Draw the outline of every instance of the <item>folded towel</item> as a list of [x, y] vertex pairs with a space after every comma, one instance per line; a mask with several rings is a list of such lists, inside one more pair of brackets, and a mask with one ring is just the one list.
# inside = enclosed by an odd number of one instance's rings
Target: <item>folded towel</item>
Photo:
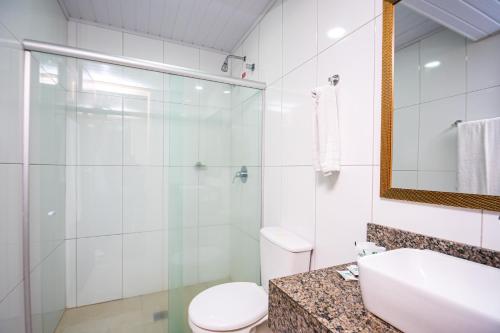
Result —
[[494, 195], [500, 195], [500, 117], [475, 121], [462, 122], [458, 124], [458, 171], [457, 176], [459, 192], [468, 193]]
[[329, 176], [334, 172], [340, 172], [340, 139], [336, 90], [335, 86], [331, 85], [318, 87], [313, 90], [312, 95], [315, 105], [313, 113], [313, 164], [316, 171], [322, 172], [325, 176]]

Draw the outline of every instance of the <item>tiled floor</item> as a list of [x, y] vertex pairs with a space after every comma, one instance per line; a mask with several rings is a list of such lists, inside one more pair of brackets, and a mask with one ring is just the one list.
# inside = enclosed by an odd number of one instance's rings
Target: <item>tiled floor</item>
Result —
[[[55, 333], [168, 333], [168, 318], [154, 320], [154, 314], [163, 311], [168, 311], [169, 295], [167, 291], [113, 301], [69, 309], [67, 309], [63, 315]], [[174, 306], [181, 306], [183, 309], [178, 309], [182, 314], [183, 318], [180, 319], [173, 325], [176, 329], [184, 332], [172, 332], [177, 333], [190, 332], [187, 323], [187, 307], [191, 300], [195, 296], [200, 292], [212, 286], [230, 281], [224, 279], [185, 287], [176, 290], [171, 296], [170, 301], [174, 303]], [[172, 312], [179, 313], [177, 310]]]
[[154, 320], [154, 314], [158, 312], [168, 310], [168, 294], [167, 291], [103, 303], [80, 307], [66, 310], [57, 328], [55, 333], [160, 333], [167, 333], [168, 327], [168, 323], [167, 319]]

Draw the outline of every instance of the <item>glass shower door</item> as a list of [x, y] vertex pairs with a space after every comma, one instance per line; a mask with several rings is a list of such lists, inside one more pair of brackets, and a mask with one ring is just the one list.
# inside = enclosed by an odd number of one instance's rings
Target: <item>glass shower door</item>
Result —
[[196, 294], [213, 285], [233, 281], [245, 281], [260, 282], [259, 247], [258, 239], [261, 217], [261, 115], [262, 97], [260, 91], [226, 84], [167, 75], [165, 99], [168, 103], [169, 125], [168, 197], [169, 309], [169, 332], [189, 332], [187, 309], [191, 300]]

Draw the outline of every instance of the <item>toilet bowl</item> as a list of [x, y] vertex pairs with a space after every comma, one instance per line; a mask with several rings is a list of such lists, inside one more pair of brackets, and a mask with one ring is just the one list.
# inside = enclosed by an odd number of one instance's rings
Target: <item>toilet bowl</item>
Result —
[[267, 320], [268, 296], [263, 288], [254, 283], [248, 282], [233, 282], [215, 286], [206, 290], [199, 294], [191, 301], [188, 312], [189, 314], [189, 325], [194, 333], [233, 332], [249, 333], [255, 331], [256, 326]]
[[234, 282], [221, 284], [207, 289], [193, 298], [188, 309], [189, 325], [193, 333], [217, 333], [221, 332], [240, 333], [252, 333], [271, 332], [267, 327], [268, 295], [268, 284], [270, 279], [309, 271], [310, 257], [313, 246], [296, 235], [284, 229], [276, 227], [261, 228], [260, 237], [261, 274], [262, 287], [252, 282]]

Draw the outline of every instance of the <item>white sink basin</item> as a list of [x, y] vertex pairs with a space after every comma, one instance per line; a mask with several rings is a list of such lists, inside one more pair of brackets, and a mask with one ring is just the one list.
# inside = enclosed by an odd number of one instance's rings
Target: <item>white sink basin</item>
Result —
[[406, 249], [400, 249], [364, 257], [358, 260], [362, 296], [365, 307], [371, 312], [404, 332], [465, 332], [469, 333], [488, 332], [500, 333], [500, 269], [476, 263], [428, 250]]

